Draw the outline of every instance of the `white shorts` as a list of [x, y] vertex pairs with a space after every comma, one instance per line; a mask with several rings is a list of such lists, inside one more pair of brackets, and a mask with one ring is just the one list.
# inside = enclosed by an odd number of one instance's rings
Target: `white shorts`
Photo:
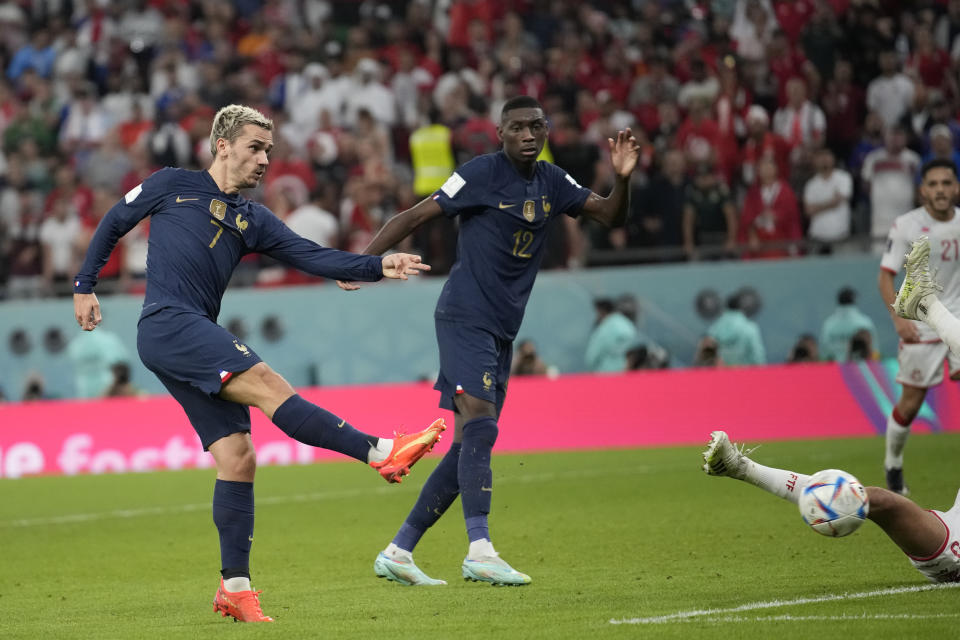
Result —
[[940, 384], [943, 380], [943, 360], [947, 360], [951, 377], [960, 370], [960, 358], [952, 354], [945, 343], [938, 341], [929, 343], [900, 343], [898, 351], [898, 359], [899, 369], [896, 382], [913, 387], [928, 388]]
[[933, 510], [929, 511], [942, 521], [946, 527], [947, 533], [943, 545], [937, 553], [927, 558], [921, 558], [909, 557], [915, 568], [923, 574], [932, 582], [942, 583], [947, 582], [960, 582], [960, 492], [957, 501], [949, 511], [945, 512]]

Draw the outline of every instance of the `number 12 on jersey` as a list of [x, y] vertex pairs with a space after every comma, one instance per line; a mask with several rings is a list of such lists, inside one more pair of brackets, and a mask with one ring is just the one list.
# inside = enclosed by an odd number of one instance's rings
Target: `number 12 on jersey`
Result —
[[527, 230], [518, 230], [512, 234], [514, 241], [512, 253], [515, 256], [523, 258], [530, 258], [533, 256], [528, 251], [534, 239], [534, 233]]

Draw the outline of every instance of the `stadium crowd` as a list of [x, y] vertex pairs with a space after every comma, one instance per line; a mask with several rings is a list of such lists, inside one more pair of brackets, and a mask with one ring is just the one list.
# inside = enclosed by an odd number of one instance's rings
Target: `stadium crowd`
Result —
[[[292, 228], [323, 245], [360, 251], [387, 217], [432, 193], [461, 161], [498, 148], [495, 123], [506, 98], [527, 93], [542, 101], [552, 126], [546, 155], [583, 185], [605, 194], [611, 181], [605, 138], [630, 125], [644, 149], [627, 226], [611, 231], [570, 221], [554, 228], [545, 268], [673, 260], [766, 258], [877, 248], [893, 218], [913, 206], [917, 171], [925, 158], [959, 158], [960, 0], [901, 3], [890, 0], [615, 0], [604, 2], [561, 0], [447, 0], [396, 2], [301, 0], [180, 1], [176, 0], [23, 0], [0, 3], [0, 297], [67, 294], [80, 257], [99, 218], [126, 192], [160, 166], [206, 167], [210, 161], [207, 138], [214, 111], [228, 103], [247, 103], [274, 117], [277, 135], [265, 184], [252, 196], [263, 201]], [[136, 291], [143, 286], [147, 223], [126, 237], [102, 273], [103, 291]], [[407, 240], [442, 275], [453, 261], [456, 227], [441, 219]], [[257, 258], [241, 265], [235, 283], [262, 286], [309, 281], [306, 277]]]

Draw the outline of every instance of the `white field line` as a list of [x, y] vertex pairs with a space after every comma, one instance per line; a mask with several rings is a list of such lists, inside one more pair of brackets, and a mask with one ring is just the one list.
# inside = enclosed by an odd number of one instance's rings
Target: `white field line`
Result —
[[[211, 510], [211, 502], [201, 503], [111, 510], [106, 511], [9, 520], [0, 520], [0, 528], [20, 528], [83, 523], [115, 519], [125, 519]], [[633, 475], [652, 472], [653, 469], [640, 466], [600, 469], [590, 469], [577, 472], [552, 472], [514, 476], [508, 479], [496, 480], [496, 486], [547, 483], [551, 483], [561, 479], [607, 477], [615, 475]], [[257, 506], [294, 504], [295, 503], [319, 502], [363, 496], [385, 494], [397, 489], [387, 485], [382, 485], [281, 496], [264, 497], [255, 499]]]
[[960, 588], [960, 583], [949, 583], [947, 584], [932, 584], [904, 587], [898, 587], [871, 591], [796, 598], [791, 600], [777, 600], [749, 603], [729, 608], [684, 611], [666, 615], [624, 619], [610, 619], [610, 624], [661, 624], [679, 621], [688, 621], [694, 618], [707, 617], [714, 617], [741, 612], [832, 601], [842, 601], [937, 590]]
[[788, 614], [783, 615], [750, 617], [742, 616], [708, 617], [702, 619], [702, 622], [713, 623], [726, 623], [798, 621], [802, 622], [813, 621], [829, 621], [833, 622], [875, 620], [907, 620], [914, 621], [953, 618], [960, 618], [960, 614], [854, 614], [797, 616]]

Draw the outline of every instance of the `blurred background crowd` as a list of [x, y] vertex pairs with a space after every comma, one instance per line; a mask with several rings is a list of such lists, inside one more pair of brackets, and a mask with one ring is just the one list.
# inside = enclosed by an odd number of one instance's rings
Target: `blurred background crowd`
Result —
[[[0, 2], [0, 295], [8, 298], [65, 294], [96, 223], [120, 196], [162, 165], [202, 169], [210, 161], [207, 138], [215, 110], [234, 101], [255, 106], [274, 118], [276, 143], [266, 181], [251, 197], [261, 200], [298, 232], [326, 246], [360, 251], [386, 218], [436, 190], [458, 163], [498, 148], [495, 126], [503, 100], [522, 93], [543, 102], [552, 127], [545, 158], [564, 168], [581, 184], [605, 195], [611, 181], [605, 140], [620, 128], [631, 127], [644, 148], [628, 224], [611, 232], [569, 220], [554, 226], [545, 268], [705, 259], [750, 259], [879, 249], [893, 217], [913, 207], [918, 169], [926, 158], [957, 158], [960, 141], [958, 74], [960, 59], [960, 0], [609, 0], [436, 0], [381, 2], [345, 0], [126, 0], [24, 0]], [[125, 238], [106, 267], [100, 291], [142, 289], [148, 222]], [[455, 223], [441, 219], [408, 240], [443, 275], [454, 259]], [[306, 282], [306, 277], [253, 257], [238, 270], [235, 284], [263, 286]]]

